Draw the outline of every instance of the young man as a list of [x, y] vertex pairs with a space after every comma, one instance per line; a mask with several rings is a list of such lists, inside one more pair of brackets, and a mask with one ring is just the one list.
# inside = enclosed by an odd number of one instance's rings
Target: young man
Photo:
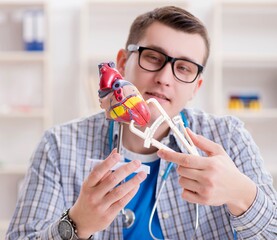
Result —
[[[175, 163], [168, 177], [165, 187], [161, 193], [151, 225], [152, 234], [159, 239], [232, 239], [233, 235], [245, 239], [277, 239], [277, 214], [276, 207], [277, 195], [272, 185], [272, 178], [266, 170], [257, 147], [241, 122], [233, 117], [217, 117], [198, 111], [183, 108], [196, 94], [203, 81], [202, 72], [209, 55], [209, 42], [205, 28], [199, 20], [184, 10], [174, 7], [163, 7], [139, 16], [132, 25], [125, 49], [120, 50], [117, 57], [117, 67], [124, 78], [134, 84], [145, 99], [154, 98], [160, 103], [169, 116], [173, 117], [183, 112], [187, 118], [190, 136], [201, 156], [190, 155], [183, 149], [166, 124], [161, 125], [154, 137], [177, 152], [142, 147], [144, 142], [129, 131], [128, 125], [124, 125], [123, 138], [123, 157], [131, 162], [113, 172], [109, 170], [120, 160], [120, 156], [114, 149], [110, 154], [110, 148], [116, 147], [118, 132], [118, 123], [112, 129], [103, 113], [56, 127], [47, 131], [32, 158], [32, 164], [26, 177], [25, 184], [8, 231], [7, 239], [34, 238], [49, 239], [69, 239], [86, 238], [103, 239], [152, 239], [148, 228], [151, 212], [161, 183], [162, 173], [170, 161]], [[123, 228], [121, 209], [126, 207], [134, 211], [136, 218], [134, 224], [128, 229]], [[141, 161], [152, 168], [150, 175], [140, 172], [129, 180], [128, 176], [140, 167]], [[102, 163], [91, 170], [87, 158], [104, 159]], [[160, 115], [153, 106], [149, 105], [151, 113], [150, 125]], [[199, 226], [195, 230], [196, 214], [196, 204], [199, 204]], [[108, 141], [110, 133], [112, 138]]]

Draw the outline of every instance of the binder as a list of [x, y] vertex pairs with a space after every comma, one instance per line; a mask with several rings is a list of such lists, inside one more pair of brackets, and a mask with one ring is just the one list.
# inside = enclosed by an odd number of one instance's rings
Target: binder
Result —
[[44, 49], [45, 35], [45, 25], [44, 12], [41, 10], [27, 10], [24, 12], [23, 19], [23, 35], [24, 49], [27, 51], [43, 51]]

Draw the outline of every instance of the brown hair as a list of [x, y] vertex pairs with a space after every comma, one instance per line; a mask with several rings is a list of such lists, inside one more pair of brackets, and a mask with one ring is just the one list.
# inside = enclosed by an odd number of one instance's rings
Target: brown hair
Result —
[[126, 44], [126, 49], [129, 44], [137, 44], [144, 35], [146, 30], [151, 24], [155, 22], [159, 22], [177, 30], [184, 31], [182, 32], [193, 34], [199, 34], [203, 39], [205, 43], [206, 47], [206, 51], [203, 65], [205, 65], [209, 56], [210, 46], [208, 34], [206, 29], [202, 22], [197, 18], [193, 15], [187, 11], [181, 8], [173, 6], [168, 6], [164, 7], [158, 8], [140, 15], [136, 18], [131, 26]]

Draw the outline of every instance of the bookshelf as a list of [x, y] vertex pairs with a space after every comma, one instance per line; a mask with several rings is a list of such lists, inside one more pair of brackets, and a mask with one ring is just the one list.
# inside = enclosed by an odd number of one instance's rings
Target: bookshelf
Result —
[[[3, 239], [14, 209], [19, 190], [20, 183], [24, 177], [32, 152], [46, 128], [50, 126], [51, 122], [51, 86], [49, 64], [49, 5], [47, 1], [37, 0], [0, 0], [0, 106], [0, 182], [2, 193], [3, 193], [0, 202], [0, 238]], [[29, 18], [27, 22], [27, 14]]]
[[[272, 174], [275, 179], [275, 186], [277, 186], [277, 165], [275, 159], [276, 154], [277, 130], [276, 124], [277, 118], [277, 97], [276, 93], [277, 85], [277, 48], [276, 44], [277, 38], [277, 33], [275, 30], [277, 27], [277, 0], [216, 0], [214, 4], [214, 37], [212, 40], [215, 46], [214, 62], [214, 75], [215, 73], [213, 101], [214, 112], [218, 114], [229, 114], [237, 116], [245, 122], [245, 126], [249, 130], [260, 149], [265, 161], [267, 168]], [[228, 109], [229, 98], [232, 94], [241, 95], [253, 94], [259, 96], [260, 109], [242, 108], [244, 109]]]

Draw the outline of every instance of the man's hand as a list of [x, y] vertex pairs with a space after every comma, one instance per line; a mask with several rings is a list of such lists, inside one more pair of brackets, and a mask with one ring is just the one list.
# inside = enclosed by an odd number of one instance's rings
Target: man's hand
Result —
[[238, 216], [245, 212], [251, 205], [255, 198], [257, 189], [255, 183], [246, 176], [240, 172], [233, 162], [221, 146], [199, 135], [197, 135], [188, 130], [188, 132], [195, 146], [204, 151], [208, 157], [196, 156], [182, 153], [178, 153], [164, 150], [159, 150], [157, 155], [166, 160], [178, 164], [178, 173], [180, 176], [179, 183], [183, 190], [182, 197], [189, 202], [205, 205], [219, 206], [226, 203], [231, 213]]
[[87, 238], [93, 233], [100, 231], [108, 227], [115, 218], [122, 208], [124, 208], [130, 200], [131, 200], [138, 190], [141, 182], [146, 178], [146, 172], [138, 172], [135, 177], [124, 183], [119, 185], [125, 178], [139, 168], [141, 164], [140, 161], [135, 160], [123, 166], [112, 172], [110, 170], [114, 165], [120, 161], [120, 156], [114, 149], [111, 154], [100, 164], [93, 169], [82, 185], [80, 194], [76, 202], [70, 210], [69, 215], [76, 225], [77, 227], [77, 234], [79, 238]]

